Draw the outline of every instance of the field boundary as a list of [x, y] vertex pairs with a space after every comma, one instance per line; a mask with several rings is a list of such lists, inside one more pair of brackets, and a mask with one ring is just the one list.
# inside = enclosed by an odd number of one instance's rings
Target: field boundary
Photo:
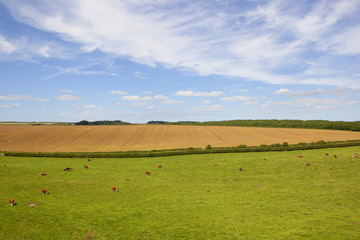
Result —
[[286, 141], [282, 144], [277, 144], [254, 146], [250, 146], [242, 145], [234, 147], [218, 147], [212, 148], [209, 144], [204, 148], [194, 148], [190, 147], [185, 149], [170, 149], [162, 150], [140, 151], [122, 151], [100, 152], [23, 152], [1, 151], [1, 156], [35, 157], [47, 157], [70, 158], [131, 158], [150, 157], [173, 156], [178, 155], [201, 154], [224, 153], [256, 152], [285, 151], [319, 149], [343, 147], [360, 146], [360, 140], [336, 141], [330, 141], [326, 142], [320, 139], [320, 141], [309, 143], [302, 142], [297, 144], [288, 144]]

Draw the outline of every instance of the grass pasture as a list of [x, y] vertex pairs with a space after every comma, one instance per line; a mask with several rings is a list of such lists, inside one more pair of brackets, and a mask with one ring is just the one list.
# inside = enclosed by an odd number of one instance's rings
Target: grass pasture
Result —
[[271, 144], [287, 142], [291, 144], [302, 142], [333, 141], [356, 140], [360, 139], [360, 132], [333, 130], [303, 129], [277, 128], [245, 127], [213, 126], [162, 125], [138, 125], [116, 126], [54, 126], [0, 125], [0, 151], [41, 152], [99, 152], [122, 151], [164, 149], [175, 149], [192, 147], [197, 148], [204, 148], [209, 144], [213, 147], [232, 147], [241, 145], [256, 146], [263, 144]]
[[[354, 152], [360, 152], [360, 147], [339, 148], [285, 152], [211, 154], [178, 156], [156, 158], [116, 159], [94, 159], [90, 162], [85, 159], [0, 157], [0, 239], [164, 239], [326, 239], [360, 239], [360, 159], [351, 157]], [[17, 205], [11, 207], [8, 201], [11, 196]], [[41, 188], [46, 188], [50, 195], [41, 194]], [[37, 203], [35, 208], [24, 206], [28, 203]], [[68, 172], [62, 171], [67, 167], [72, 167], [74, 171]], [[110, 191], [114, 185], [119, 189], [117, 193]], [[146, 176], [145, 171], [153, 172], [151, 176]], [[323, 158], [325, 153], [329, 153], [330, 157]], [[89, 169], [84, 169], [83, 165], [89, 165]], [[334, 158], [333, 154], [338, 154], [339, 158]], [[44, 172], [48, 176], [38, 176]], [[304, 158], [295, 158], [300, 154]]]

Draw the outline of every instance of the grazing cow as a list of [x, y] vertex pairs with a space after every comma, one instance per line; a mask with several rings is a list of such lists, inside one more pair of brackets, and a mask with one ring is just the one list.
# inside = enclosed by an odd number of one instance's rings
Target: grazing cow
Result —
[[324, 155], [329, 156], [329, 154], [327, 153]]
[[126, 178], [126, 182], [129, 182], [131, 180], [127, 179]]
[[151, 175], [151, 172], [147, 171], [146, 173], [147, 175]]
[[266, 158], [262, 159], [265, 160], [266, 160]]
[[68, 167], [63, 170], [65, 171], [70, 171], [74, 169], [72, 168]]
[[353, 155], [358, 156], [359, 154], [358, 153], [354, 153]]
[[214, 166], [219, 166], [219, 164], [215, 164]]
[[10, 198], [9, 201], [10, 205], [13, 206], [14, 204], [14, 199]]
[[162, 168], [162, 165], [158, 165], [157, 168]]
[[358, 156], [356, 155], [351, 156], [354, 158], [358, 158]]
[[338, 158], [338, 155], [336, 154], [335, 153], [334, 158]]
[[241, 168], [240, 166], [239, 171], [242, 171], [242, 167]]
[[48, 174], [44, 173], [39, 173], [40, 176], [46, 176]]
[[310, 166], [310, 164], [308, 163], [306, 163], [306, 166]]
[[47, 190], [48, 189], [43, 188], [45, 189], [41, 189], [42, 193], [45, 194], [49, 194]]
[[330, 169], [331, 170], [333, 170], [332, 166]]
[[118, 192], [117, 188], [116, 187], [112, 187], [112, 191], [114, 192]]
[[88, 159], [86, 160], [90, 162], [91, 160], [92, 159]]
[[90, 167], [88, 165], [84, 165], [84, 168], [87, 169]]
[[297, 158], [303, 158], [303, 156], [299, 155], [297, 156], [295, 157]]

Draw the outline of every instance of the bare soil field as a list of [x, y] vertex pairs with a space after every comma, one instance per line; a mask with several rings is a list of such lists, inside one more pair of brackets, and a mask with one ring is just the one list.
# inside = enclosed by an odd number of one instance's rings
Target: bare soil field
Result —
[[290, 144], [302, 142], [315, 142], [320, 140], [329, 141], [334, 141], [353, 140], [360, 139], [360, 132], [356, 132], [332, 130], [299, 129], [279, 128], [241, 127], [213, 126], [187, 126], [165, 125], [138, 125], [116, 126], [52, 126], [0, 125], [0, 151], [47, 152], [97, 152], [118, 151], [141, 150], [185, 148], [191, 147], [198, 148], [203, 148], [209, 144], [213, 147], [228, 147], [241, 145], [256, 146], [263, 144], [268, 144], [288, 142]]

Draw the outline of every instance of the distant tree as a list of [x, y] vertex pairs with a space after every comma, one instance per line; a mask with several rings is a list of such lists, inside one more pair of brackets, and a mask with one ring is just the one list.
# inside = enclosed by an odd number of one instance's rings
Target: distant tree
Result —
[[212, 148], [210, 144], [206, 146], [205, 149], [207, 150], [211, 150]]

